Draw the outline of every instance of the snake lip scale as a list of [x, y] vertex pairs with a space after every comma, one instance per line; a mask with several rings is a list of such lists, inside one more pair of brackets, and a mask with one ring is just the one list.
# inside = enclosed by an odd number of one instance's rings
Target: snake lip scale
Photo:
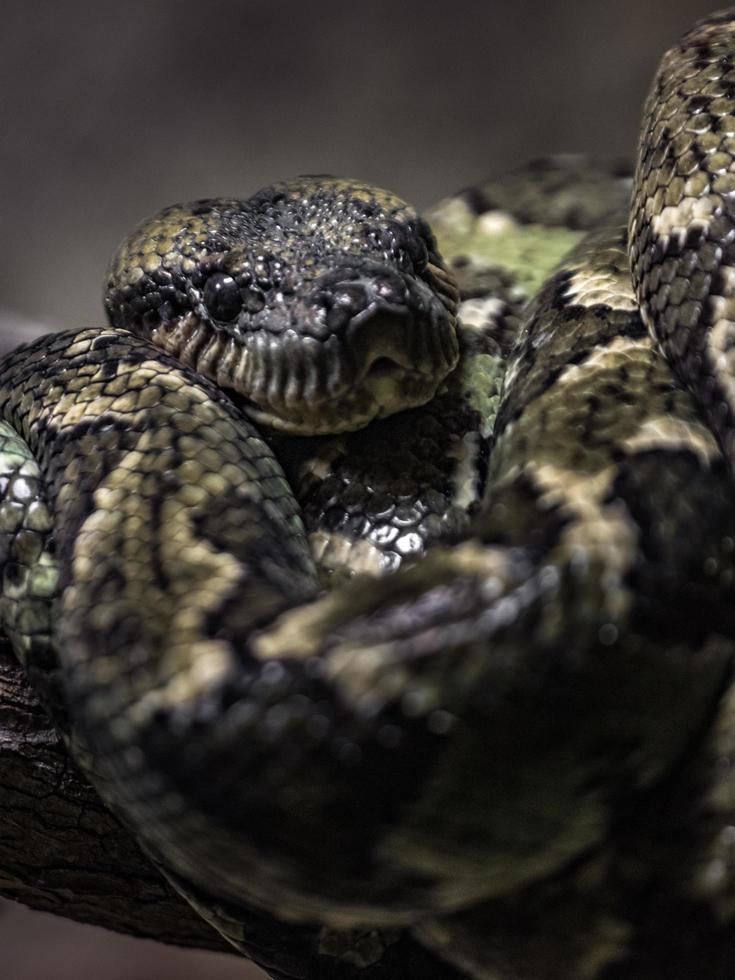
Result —
[[208, 921], [277, 977], [414, 978], [417, 948], [439, 980], [603, 980], [644, 975], [652, 930], [666, 923], [671, 944], [690, 920], [707, 936], [732, 927], [735, 617], [735, 510], [732, 503], [735, 389], [735, 9], [701, 22], [665, 55], [646, 102], [633, 192], [595, 165], [556, 159], [445, 202], [434, 220], [447, 261], [426, 221], [394, 194], [355, 180], [309, 175], [265, 188], [246, 201], [211, 199], [166, 208], [134, 230], [112, 258], [104, 298], [111, 326], [59, 333], [14, 351], [0, 362], [0, 622], [63, 731], [75, 759], [165, 874]]

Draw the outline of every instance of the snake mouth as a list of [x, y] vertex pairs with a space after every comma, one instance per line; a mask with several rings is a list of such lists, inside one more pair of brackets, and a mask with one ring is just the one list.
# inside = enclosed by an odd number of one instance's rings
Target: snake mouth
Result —
[[375, 419], [427, 403], [456, 364], [459, 356], [456, 332], [456, 289], [445, 270], [428, 271], [425, 277], [402, 276], [384, 267], [367, 269], [362, 267], [336, 270], [316, 281], [309, 296], [273, 307], [243, 327], [223, 331], [197, 312], [155, 327], [153, 342], [223, 387], [234, 390], [244, 411], [256, 422], [293, 434], [314, 435], [357, 430]]
[[458, 347], [454, 323], [429, 319], [419, 324], [405, 309], [401, 314], [380, 312], [357, 318], [342, 338], [332, 337], [321, 343], [308, 338], [284, 335], [278, 343], [254, 343], [226, 383], [221, 370], [216, 377], [219, 384], [229, 383], [241, 396], [246, 412], [257, 422], [289, 433], [311, 435], [350, 431], [361, 428], [375, 419], [426, 403], [434, 396], [439, 385], [457, 363]]

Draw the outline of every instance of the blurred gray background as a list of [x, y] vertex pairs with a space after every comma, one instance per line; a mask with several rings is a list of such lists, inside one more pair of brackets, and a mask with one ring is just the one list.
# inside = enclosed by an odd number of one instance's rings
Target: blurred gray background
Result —
[[[0, 36], [0, 208], [3, 248], [0, 272], [0, 308], [55, 326], [73, 327], [101, 322], [100, 284], [109, 254], [133, 224], [165, 204], [211, 195], [245, 196], [274, 179], [305, 172], [333, 172], [384, 184], [421, 207], [495, 172], [548, 152], [583, 151], [633, 156], [641, 102], [660, 53], [696, 19], [715, 8], [706, 0], [513, 0], [509, 2], [310, 2], [179, 0], [6, 3]], [[0, 940], [3, 980], [212, 978], [255, 976], [231, 958], [173, 951], [0, 906]]]

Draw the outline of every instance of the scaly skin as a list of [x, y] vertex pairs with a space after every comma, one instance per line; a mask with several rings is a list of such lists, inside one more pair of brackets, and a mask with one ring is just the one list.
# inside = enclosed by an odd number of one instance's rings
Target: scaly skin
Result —
[[[663, 109], [650, 102], [630, 228], [634, 278], [645, 318], [661, 331], [667, 356], [706, 410], [714, 436], [645, 331], [628, 277], [625, 238], [615, 227], [584, 242], [548, 281], [527, 311], [506, 373], [484, 501], [460, 543], [439, 542], [417, 564], [380, 578], [360, 576], [321, 598], [297, 510], [271, 453], [229, 400], [186, 368], [123, 331], [85, 331], [40, 342], [7, 358], [0, 367], [1, 450], [10, 476], [4, 537], [14, 574], [6, 575], [7, 628], [32, 672], [48, 672], [51, 699], [61, 678], [73, 749], [104, 794], [198, 908], [247, 950], [259, 946], [248, 933], [248, 910], [289, 923], [312, 976], [326, 965], [367, 975], [389, 962], [389, 929], [400, 928], [472, 978], [609, 978], [629, 963], [645, 963], [646, 894], [667, 879], [656, 850], [641, 847], [658, 819], [677, 827], [671, 807], [696, 794], [714, 811], [712, 838], [693, 842], [674, 886], [679, 904], [663, 916], [674, 926], [688, 909], [728, 925], [735, 909], [729, 883], [710, 874], [724, 860], [720, 837], [733, 810], [714, 792], [730, 785], [708, 767], [715, 754], [732, 755], [731, 682], [735, 644], [735, 518], [729, 456], [728, 275], [728, 122], [709, 129], [718, 139], [681, 158], [707, 175], [678, 182], [665, 168], [680, 158], [682, 130], [655, 121], [672, 106], [690, 128], [706, 124], [687, 80], [700, 71], [715, 88], [728, 80], [732, 15], [721, 15], [693, 32], [664, 62]], [[25, 481], [35, 504], [54, 524], [30, 529]], [[445, 273], [433, 283], [438, 311], [453, 301]], [[358, 937], [371, 934], [376, 942], [356, 967]], [[215, 346], [209, 338], [191, 354], [206, 365]], [[46, 579], [29, 569], [32, 556], [45, 557]], [[696, 273], [676, 286], [680, 257]], [[274, 976], [300, 970], [270, 957]], [[58, 591], [48, 592], [52, 563], [58, 568]], [[345, 183], [335, 182], [332, 196], [342, 202]], [[682, 205], [679, 192], [704, 202]], [[235, 270], [219, 258], [218, 275]]]

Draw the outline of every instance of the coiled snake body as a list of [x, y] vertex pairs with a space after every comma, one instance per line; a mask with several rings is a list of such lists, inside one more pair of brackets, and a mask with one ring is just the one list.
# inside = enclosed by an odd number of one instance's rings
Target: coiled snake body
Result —
[[[734, 407], [735, 239], [735, 15], [729, 12], [696, 27], [666, 56], [647, 105], [628, 234], [614, 222], [579, 244], [529, 305], [507, 366], [497, 421], [497, 385], [505, 350], [498, 297], [483, 300], [496, 317], [494, 330], [472, 324], [471, 269], [463, 262], [465, 326], [456, 340], [457, 290], [425, 222], [394, 196], [358, 183], [315, 176], [273, 186], [244, 203], [220, 199], [165, 210], [127, 239], [112, 264], [106, 300], [112, 327], [59, 334], [19, 350], [0, 364], [3, 591], [0, 608], [6, 632], [64, 728], [75, 757], [158, 863], [206, 917], [277, 976], [388, 976], [390, 951], [407, 929], [435, 957], [430, 970], [443, 977], [600, 977], [628, 954], [635, 927], [620, 898], [649, 884], [646, 874], [603, 888], [626, 821], [638, 824], [719, 724], [735, 653], [735, 516], [731, 470]], [[270, 445], [303, 484], [307, 524], [331, 577], [347, 550], [363, 572], [322, 595], [299, 510]], [[712, 884], [713, 850], [686, 871], [686, 887], [730, 914], [728, 883]], [[377, 444], [399, 461], [355, 494], [343, 473], [360, 469]], [[344, 432], [405, 408], [364, 435], [325, 437], [315, 457], [298, 441], [286, 451], [282, 433]], [[291, 930], [292, 950], [272, 949], [273, 920]], [[449, 477], [441, 447], [457, 456], [462, 476]], [[264, 438], [244, 416], [276, 429]], [[410, 452], [397, 441], [413, 431], [418, 440]]]

